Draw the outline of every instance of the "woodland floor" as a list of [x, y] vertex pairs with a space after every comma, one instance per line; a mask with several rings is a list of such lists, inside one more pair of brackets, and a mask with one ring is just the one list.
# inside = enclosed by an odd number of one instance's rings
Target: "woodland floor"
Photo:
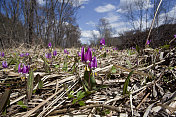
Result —
[[[77, 55], [77, 51], [81, 49], [72, 48], [67, 50], [69, 51], [68, 57], [62, 49], [57, 49], [57, 57], [47, 60], [47, 65], [40, 55], [44, 55], [49, 49], [41, 49], [37, 47], [32, 49], [25, 49], [21, 47], [15, 49], [8, 49], [4, 50], [6, 58], [0, 57], [1, 62], [5, 60], [11, 61], [8, 68], [3, 68], [0, 65], [0, 98], [1, 112], [1, 116], [22, 117], [33, 116], [42, 117], [49, 116], [47, 117], [64, 116], [72, 116], [89, 117], [94, 116], [98, 117], [101, 116], [112, 116], [129, 117], [133, 116], [137, 117], [170, 116], [176, 116], [176, 48], [155, 48], [157, 49], [147, 48], [138, 52], [135, 50], [113, 50], [113, 48], [106, 47], [103, 50], [95, 49], [95, 53], [98, 63], [98, 67], [94, 69], [96, 84], [96, 88], [93, 89], [86, 92], [82, 84], [85, 68], [85, 64], [79, 60], [81, 59]], [[34, 70], [34, 82], [31, 98], [28, 93], [27, 82], [29, 74], [21, 74], [17, 72], [18, 63], [17, 60], [30, 64], [30, 69]], [[26, 57], [19, 57], [19, 53], [25, 53], [28, 52], [30, 56]], [[80, 106], [79, 102], [84, 105]], [[107, 48], [109, 51], [105, 52]], [[49, 69], [50, 73], [47, 73]], [[124, 88], [126, 85], [127, 89]], [[74, 99], [75, 103], [73, 104]], [[83, 96], [78, 99], [82, 95]]]

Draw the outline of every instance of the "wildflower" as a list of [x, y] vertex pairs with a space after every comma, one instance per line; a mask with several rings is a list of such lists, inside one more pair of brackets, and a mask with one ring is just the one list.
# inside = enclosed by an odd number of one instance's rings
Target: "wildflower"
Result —
[[81, 50], [81, 60], [83, 63], [84, 59], [84, 45]]
[[78, 56], [82, 56], [81, 55], [79, 51], [77, 52]]
[[21, 62], [18, 67], [18, 72], [21, 73], [28, 73], [29, 71], [29, 69], [30, 67], [23, 64], [23, 68], [21, 68]]
[[87, 53], [86, 51], [84, 55], [84, 47], [83, 45], [81, 52], [81, 59], [82, 63], [84, 60], [86, 63], [87, 60], [92, 61], [92, 53], [90, 48], [87, 49]]
[[108, 49], [105, 51], [108, 52]]
[[105, 45], [105, 39], [103, 37], [100, 41], [100, 45]]
[[150, 41], [148, 39], [146, 44], [149, 45], [150, 43]]
[[21, 72], [26, 73], [30, 72], [29, 71], [29, 66], [27, 66], [23, 65], [23, 71]]
[[176, 35], [173, 36], [176, 38]]
[[92, 61], [89, 63], [89, 67], [92, 68], [97, 68], [97, 60], [95, 56]]
[[69, 54], [69, 52], [65, 49], [64, 48], [64, 53], [67, 54]]
[[49, 42], [48, 47], [50, 48], [52, 46], [51, 42]]
[[88, 48], [87, 51], [87, 60], [92, 61], [92, 53], [90, 48]]
[[3, 61], [2, 63], [2, 67], [5, 68], [9, 67], [8, 66], [8, 65], [6, 61]]
[[46, 52], [45, 57], [49, 59], [49, 57], [50, 59], [52, 55], [51, 54], [51, 53], [47, 53]]
[[53, 51], [53, 56], [56, 56], [57, 55], [57, 51], [55, 51], [57, 50]]
[[132, 47], [130, 48], [133, 50], [136, 48]]
[[1, 57], [4, 57], [5, 55], [3, 51], [1, 54]]
[[23, 57], [24, 57], [24, 54], [22, 53], [18, 56]]
[[25, 56], [29, 56], [29, 53], [26, 53]]
[[115, 50], [113, 47], [113, 52]]
[[102, 47], [100, 45], [100, 50], [102, 50]]

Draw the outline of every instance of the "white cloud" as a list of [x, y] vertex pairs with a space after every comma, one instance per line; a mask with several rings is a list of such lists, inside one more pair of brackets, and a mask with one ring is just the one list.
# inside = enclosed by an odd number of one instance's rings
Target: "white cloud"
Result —
[[[89, 3], [88, 2], [90, 1], [88, 0], [71, 0], [70, 2], [74, 3], [73, 4], [73, 6], [81, 6], [81, 8], [85, 8], [86, 7], [82, 5]], [[66, 0], [66, 1], [67, 1], [68, 0]]]
[[99, 13], [108, 12], [116, 9], [116, 7], [115, 6], [111, 4], [108, 4], [104, 6], [99, 6], [96, 8], [94, 10]]
[[126, 8], [130, 5], [132, 6], [131, 9], [134, 10], [139, 10], [139, 8], [137, 4], [139, 4], [143, 5], [142, 8], [143, 9], [148, 9], [153, 7], [153, 4], [151, 4], [150, 0], [120, 0], [120, 3], [118, 7], [120, 8], [115, 12], [122, 13], [123, 13], [127, 12]]
[[41, 5], [45, 4], [45, 0], [37, 0], [40, 5]]
[[108, 13], [108, 16], [104, 17], [111, 23], [119, 20], [120, 16], [116, 15], [115, 15], [112, 13]]
[[115, 22], [110, 24], [112, 28], [117, 28], [122, 27], [127, 25], [127, 23], [125, 22]]
[[96, 30], [91, 30], [93, 31], [89, 30], [84, 30], [82, 31], [81, 32], [81, 36], [84, 37], [88, 38], [92, 38], [92, 33], [97, 34], [95, 35], [99, 35], [99, 32]]
[[81, 38], [80, 39], [83, 44], [89, 44], [89, 41], [93, 39], [93, 37], [92, 33], [98, 36], [97, 37], [101, 36], [100, 35], [98, 31], [96, 30], [82, 30], [81, 33]]
[[95, 25], [95, 22], [91, 21], [87, 22], [86, 24], [91, 26], [94, 27], [95, 27], [96, 23]]
[[122, 13], [126, 13], [127, 11], [127, 10], [120, 8], [115, 12]]
[[82, 9], [86, 7], [84, 6], [79, 7]]

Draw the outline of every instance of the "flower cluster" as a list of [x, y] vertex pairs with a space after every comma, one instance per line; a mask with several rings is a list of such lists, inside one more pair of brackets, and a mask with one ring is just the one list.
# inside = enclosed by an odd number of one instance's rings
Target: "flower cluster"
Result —
[[77, 52], [78, 56], [82, 56], [81, 55], [79, 51]]
[[1, 53], [0, 51], [0, 56], [3, 57], [5, 56], [4, 52]]
[[[49, 53], [45, 53], [45, 57], [49, 59], [52, 58], [52, 53], [51, 55], [52, 50], [51, 46], [52, 47], [51, 41], [48, 45], [49, 49], [50, 47], [50, 52]], [[55, 49], [53, 52], [53, 56], [57, 56], [57, 51]]]
[[92, 68], [97, 68], [97, 61], [96, 57], [93, 57], [93, 60], [89, 63], [89, 67]]
[[70, 54], [69, 53], [67, 50], [68, 49], [64, 49], [64, 53], [66, 54]]
[[18, 67], [18, 71], [19, 73], [23, 73], [24, 74], [29, 72], [29, 70], [30, 66], [28, 64], [27, 66], [23, 64], [23, 67], [21, 67], [21, 62]]
[[9, 67], [8, 66], [8, 65], [6, 61], [3, 61], [2, 63], [2, 67], [5, 68]]
[[147, 45], [151, 44], [150, 43], [150, 40], [147, 40], [146, 46]]
[[105, 45], [105, 39], [103, 37], [100, 41], [100, 45]]
[[45, 53], [45, 57], [49, 59], [52, 57], [51, 53]]
[[57, 50], [53, 51], [53, 56], [56, 56], [57, 55], [57, 51], [55, 51]]
[[23, 54], [25, 53], [22, 53], [19, 55], [20, 57], [29, 56], [29, 53]]
[[81, 52], [81, 60], [82, 62], [86, 62], [89, 61], [89, 67], [92, 68], [92, 67], [95, 68], [97, 67], [97, 61], [95, 56], [92, 60], [92, 53], [90, 48], [88, 47], [87, 51], [85, 53], [84, 48], [84, 47], [83, 45]]
[[51, 41], [48, 45], [49, 48], [53, 47], [52, 46]]

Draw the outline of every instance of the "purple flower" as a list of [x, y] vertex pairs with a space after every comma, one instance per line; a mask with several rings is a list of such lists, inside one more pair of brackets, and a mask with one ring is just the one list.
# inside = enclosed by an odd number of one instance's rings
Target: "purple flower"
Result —
[[82, 46], [81, 53], [81, 60], [83, 63], [84, 59], [84, 46]]
[[49, 42], [48, 47], [50, 48], [52, 46], [51, 42]]
[[68, 49], [64, 49], [64, 53], [66, 54], [70, 54], [69, 53], [67, 50]]
[[95, 49], [93, 47], [93, 52], [95, 52]]
[[102, 50], [102, 47], [100, 45], [100, 50]]
[[105, 39], [103, 37], [100, 41], [100, 45], [105, 45]]
[[26, 53], [25, 56], [29, 56], [29, 53]]
[[115, 49], [116, 48], [113, 48], [113, 52]]
[[2, 63], [2, 67], [5, 68], [9, 67], [8, 66], [8, 65], [6, 61], [3, 61]]
[[23, 73], [24, 74], [29, 72], [29, 70], [30, 66], [28, 65], [29, 66], [25, 66], [23, 63], [23, 68], [21, 68], [21, 62], [18, 67], [18, 71], [19, 73]]
[[23, 65], [23, 71], [21, 72], [26, 73], [30, 72], [29, 71], [29, 66], [27, 66]]
[[108, 52], [108, 49], [105, 51]]
[[92, 61], [92, 53], [90, 48], [88, 48], [86, 54], [87, 52], [87, 60]]
[[50, 58], [52, 57], [51, 53], [47, 53], [46, 52], [45, 57], [49, 59]]
[[176, 35], [173, 36], [176, 38]]
[[57, 55], [57, 51], [55, 51], [57, 50], [53, 51], [53, 56], [56, 56]]
[[1, 57], [4, 57], [5, 55], [3, 51], [1, 54]]
[[146, 45], [149, 45], [150, 43], [150, 41], [148, 39]]
[[24, 57], [24, 54], [22, 53], [18, 56], [23, 57]]
[[83, 45], [81, 52], [81, 61], [84, 62], [85, 61], [86, 63], [87, 60], [92, 61], [92, 53], [90, 48], [87, 49], [87, 53], [86, 51], [84, 55], [84, 47]]
[[97, 61], [96, 57], [93, 57], [93, 60], [89, 63], [89, 67], [92, 68], [97, 68]]
[[130, 48], [133, 50], [135, 50], [135, 48], [133, 47]]
[[77, 52], [78, 56], [82, 56], [81, 55], [79, 51]]

